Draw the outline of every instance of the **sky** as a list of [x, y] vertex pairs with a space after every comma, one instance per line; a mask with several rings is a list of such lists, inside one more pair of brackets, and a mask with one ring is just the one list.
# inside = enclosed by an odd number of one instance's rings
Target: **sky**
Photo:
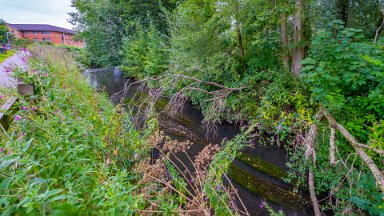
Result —
[[74, 11], [75, 9], [70, 7], [71, 3], [71, 0], [0, 0], [0, 18], [4, 19], [7, 22], [13, 24], [48, 24], [71, 29], [74, 27], [67, 21], [69, 17], [68, 13]]

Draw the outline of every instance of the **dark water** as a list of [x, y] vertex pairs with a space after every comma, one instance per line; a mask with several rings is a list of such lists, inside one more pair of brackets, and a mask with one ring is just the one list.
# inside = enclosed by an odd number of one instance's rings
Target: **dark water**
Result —
[[[163, 114], [159, 121], [162, 129], [171, 137], [180, 141], [191, 140], [195, 143], [187, 154], [196, 155], [209, 143], [220, 144], [223, 139], [230, 139], [239, 134], [240, 130], [238, 126], [224, 123], [224, 124], [217, 126], [216, 136], [207, 136], [206, 129], [202, 124], [203, 117], [201, 111], [191, 104], [187, 104], [182, 114], [183, 118], [171, 117]], [[251, 192], [240, 184], [233, 182], [238, 191], [241, 198], [248, 210], [253, 215], [269, 215], [266, 209], [262, 207], [261, 203], [265, 201], [275, 210], [282, 210], [287, 215], [313, 215], [313, 211], [309, 205], [296, 203], [287, 205], [295, 201], [288, 199], [284, 202], [279, 202], [280, 204], [268, 201], [263, 194], [259, 195]], [[96, 70], [87, 70], [84, 74], [88, 79], [91, 86], [105, 92], [110, 96], [123, 90], [126, 84], [132, 82], [130, 79], [124, 78], [121, 72], [116, 69], [100, 69]], [[287, 154], [284, 150], [276, 147], [260, 145], [255, 142], [252, 146], [244, 150], [247, 154], [254, 156], [279, 168], [286, 171], [288, 170], [286, 166]], [[257, 170], [239, 160], [235, 160], [233, 164], [256, 178], [263, 180], [255, 187], [264, 187], [270, 184], [280, 190], [292, 191], [292, 187], [286, 184], [282, 181]], [[133, 96], [137, 90], [137, 86], [132, 86], [127, 95], [128, 98]], [[308, 201], [308, 198], [303, 198], [303, 200]]]

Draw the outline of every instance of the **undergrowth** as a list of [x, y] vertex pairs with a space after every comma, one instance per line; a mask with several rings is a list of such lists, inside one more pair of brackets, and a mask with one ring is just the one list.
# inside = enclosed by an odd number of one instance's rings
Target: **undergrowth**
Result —
[[[223, 185], [222, 179], [229, 164], [233, 159], [237, 150], [242, 146], [235, 142], [230, 142], [221, 149], [217, 146], [208, 145], [198, 156], [189, 159], [194, 168], [188, 169], [175, 165], [175, 159], [170, 159], [176, 152], [190, 144], [173, 141], [159, 132], [156, 120], [149, 120], [143, 130], [137, 130], [122, 106], [114, 106], [105, 95], [90, 88], [87, 82], [77, 70], [76, 63], [70, 54], [57, 47], [45, 46], [34, 46], [26, 57], [27, 70], [19, 68], [13, 69], [16, 75], [35, 85], [35, 94], [30, 97], [22, 97], [18, 103], [20, 110], [16, 113], [14, 121], [7, 133], [0, 133], [0, 215], [131, 215], [135, 214], [152, 215], [177, 214], [194, 215], [209, 215], [213, 213], [218, 215], [239, 214], [245, 210], [240, 210], [232, 203], [236, 193], [231, 186]], [[151, 157], [150, 151], [156, 149], [162, 152], [158, 157]]]

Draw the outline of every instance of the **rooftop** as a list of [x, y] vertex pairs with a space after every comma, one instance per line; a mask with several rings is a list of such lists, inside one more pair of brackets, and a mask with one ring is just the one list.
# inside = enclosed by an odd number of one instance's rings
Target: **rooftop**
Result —
[[60, 32], [70, 34], [75, 34], [75, 31], [68, 29], [50, 25], [46, 24], [10, 24], [8, 23], [7, 25], [20, 31], [47, 31]]

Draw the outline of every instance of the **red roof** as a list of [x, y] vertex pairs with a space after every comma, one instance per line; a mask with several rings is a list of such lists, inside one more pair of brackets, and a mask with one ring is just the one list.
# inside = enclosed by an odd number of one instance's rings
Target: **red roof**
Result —
[[75, 31], [68, 29], [50, 25], [44, 24], [10, 24], [8, 23], [7, 25], [20, 31], [45, 31], [60, 32], [70, 34], [75, 34]]

